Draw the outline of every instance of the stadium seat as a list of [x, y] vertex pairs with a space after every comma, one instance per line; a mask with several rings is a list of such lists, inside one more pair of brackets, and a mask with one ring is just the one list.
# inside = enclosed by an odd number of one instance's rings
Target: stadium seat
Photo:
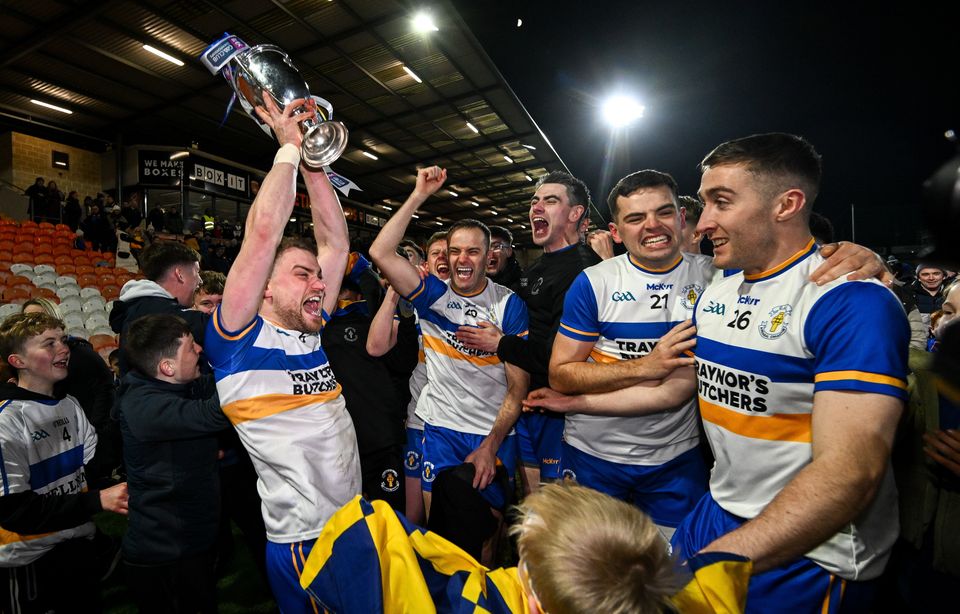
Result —
[[48, 264], [39, 264], [34, 266], [34, 271], [37, 275], [41, 275], [47, 273], [56, 273], [55, 267]]
[[103, 297], [99, 296], [90, 297], [85, 299], [81, 296], [83, 302], [82, 309], [83, 313], [104, 312], [105, 304], [106, 302]]
[[105, 334], [99, 333], [95, 333], [90, 336], [88, 340], [93, 346], [94, 350], [99, 350], [99, 348], [109, 345], [117, 345], [117, 339], [111, 330], [111, 333]]
[[35, 255], [34, 260], [34, 264], [54, 264], [55, 260], [54, 256], [50, 253], [42, 253]]
[[35, 287], [31, 292], [31, 298], [46, 298], [55, 302], [59, 302], [59, 298], [54, 290], [53, 290], [48, 287]]
[[21, 304], [30, 298], [30, 291], [22, 286], [14, 286], [12, 287], [7, 287], [4, 289], [2, 297], [5, 302], [12, 303], [16, 303]]
[[34, 256], [32, 253], [19, 251], [13, 255], [13, 261], [16, 263], [28, 263], [32, 266], [34, 263]]
[[56, 272], [48, 272], [40, 274], [36, 274], [32, 281], [34, 285], [40, 286], [44, 284], [48, 284], [56, 285], [57, 276]]
[[58, 272], [62, 275], [75, 275], [76, 271], [76, 267], [72, 264], [58, 264], [56, 265]]
[[0, 308], [0, 320], [16, 313], [19, 313], [21, 309], [20, 305], [14, 304], [3, 304]]
[[106, 313], [101, 311], [89, 314], [89, 316], [85, 321], [84, 327], [87, 331], [91, 331], [104, 328], [109, 328], [109, 324]]
[[10, 266], [9, 269], [12, 273], [19, 275], [23, 274], [25, 272], [33, 272], [33, 266], [20, 263], [17, 263]]
[[65, 314], [73, 312], [82, 312], [82, 301], [79, 296], [69, 296], [61, 298], [60, 309], [61, 313]]
[[100, 292], [98, 288], [94, 287], [82, 287], [80, 291], [80, 296], [84, 301], [90, 298], [96, 297], [100, 297]]
[[88, 264], [85, 265], [77, 264], [75, 266], [77, 275], [90, 274], [95, 274], [95, 268]]
[[75, 277], [71, 275], [65, 275], [61, 274], [56, 278], [56, 282], [59, 286], [63, 286], [72, 285], [79, 286]]
[[65, 330], [65, 334], [70, 337], [75, 337], [79, 338], [86, 339], [89, 333], [82, 327], [69, 327]]
[[71, 297], [79, 297], [80, 293], [80, 288], [75, 285], [65, 285], [59, 287], [56, 292], [57, 296], [62, 300]]
[[35, 275], [31, 269], [29, 270], [23, 271], [19, 274], [15, 274], [8, 277], [5, 283], [9, 286], [22, 285], [32, 285], [32, 280]]
[[105, 285], [100, 288], [101, 294], [105, 299], [110, 300], [114, 300], [118, 298], [120, 293], [120, 287], [114, 284]]

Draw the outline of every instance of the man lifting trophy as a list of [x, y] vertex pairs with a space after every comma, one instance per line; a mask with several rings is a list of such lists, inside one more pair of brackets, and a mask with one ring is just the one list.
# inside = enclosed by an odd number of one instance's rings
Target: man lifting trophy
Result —
[[[214, 74], [221, 73], [234, 90], [236, 97], [247, 114], [270, 136], [271, 131], [256, 115], [254, 108], [263, 105], [263, 96], [265, 92], [271, 96], [278, 107], [282, 109], [292, 100], [303, 99], [315, 101], [318, 119], [307, 119], [300, 124], [303, 131], [301, 151], [302, 162], [313, 168], [320, 168], [328, 165], [340, 157], [347, 145], [348, 131], [341, 122], [332, 121], [332, 105], [324, 99], [310, 94], [308, 86], [286, 53], [278, 47], [271, 45], [259, 45], [250, 47], [235, 35], [227, 34], [206, 48], [201, 57], [201, 62]], [[294, 113], [304, 113], [313, 111], [304, 105]]]

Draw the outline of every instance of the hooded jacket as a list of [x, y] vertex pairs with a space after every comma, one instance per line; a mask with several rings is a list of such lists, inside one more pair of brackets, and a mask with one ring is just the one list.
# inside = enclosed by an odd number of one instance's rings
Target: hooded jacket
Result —
[[[132, 322], [142, 316], [154, 314], [170, 314], [179, 316], [188, 323], [195, 341], [203, 347], [204, 332], [209, 318], [207, 314], [181, 306], [175, 298], [160, 285], [150, 280], [132, 280], [123, 285], [119, 298], [115, 301], [109, 316], [110, 325], [113, 331], [120, 335], [120, 366], [121, 374], [125, 374], [131, 369], [125, 358], [124, 339], [126, 330]], [[206, 366], [206, 361], [202, 360], [201, 365]]]
[[212, 377], [204, 377], [187, 384], [172, 384], [130, 371], [121, 381], [114, 416], [120, 422], [127, 473], [129, 500], [128, 526], [122, 547], [125, 560], [139, 564], [162, 564], [209, 552], [217, 539], [220, 511], [217, 433], [231, 425], [222, 412]]

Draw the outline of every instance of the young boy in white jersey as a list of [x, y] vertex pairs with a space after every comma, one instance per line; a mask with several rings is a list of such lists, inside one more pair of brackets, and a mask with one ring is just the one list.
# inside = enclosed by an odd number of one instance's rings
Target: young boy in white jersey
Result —
[[863, 612], [871, 610], [871, 598], [898, 532], [895, 490], [889, 468], [890, 451], [906, 393], [907, 353], [910, 327], [896, 297], [875, 280], [856, 282], [842, 279], [819, 286], [809, 281], [810, 273], [823, 262], [809, 233], [808, 219], [821, 177], [820, 157], [806, 140], [792, 135], [775, 133], [756, 135], [721, 144], [703, 160], [700, 196], [706, 204], [697, 229], [712, 240], [717, 267], [743, 270], [707, 288], [695, 310], [700, 409], [705, 431], [716, 456], [708, 493], [674, 535], [674, 545], [682, 557], [722, 551], [746, 556], [755, 562], [746, 605], [747, 613], [780, 611], [788, 604], [791, 612]]
[[103, 490], [89, 490], [84, 469], [96, 451], [97, 436], [74, 397], [53, 398], [54, 385], [65, 378], [70, 357], [61, 321], [44, 313], [14, 314], [0, 324], [0, 356], [16, 373], [16, 384], [0, 383], [0, 430], [2, 489], [0, 493], [0, 566], [4, 595], [0, 609], [21, 612], [74, 611], [81, 605], [92, 612], [99, 609], [99, 577], [95, 574], [93, 540], [95, 529], [91, 517], [102, 510], [127, 514], [127, 486], [125, 482]]
[[293, 112], [310, 101], [292, 100], [281, 113], [268, 95], [264, 95], [265, 107], [257, 107], [258, 116], [273, 130], [281, 146], [248, 214], [243, 244], [226, 280], [222, 302], [209, 321], [204, 349], [214, 370], [223, 411], [232, 422], [257, 471], [267, 538], [267, 570], [271, 588], [283, 613], [314, 612], [317, 606], [298, 584], [305, 557], [331, 514], [360, 491], [360, 470], [355, 431], [336, 380], [320, 342], [320, 332], [334, 310], [347, 263], [349, 243], [346, 223], [335, 192], [322, 169], [302, 168], [310, 202], [316, 245], [302, 239], [283, 239], [283, 231], [293, 210], [302, 136], [298, 124], [315, 114]]

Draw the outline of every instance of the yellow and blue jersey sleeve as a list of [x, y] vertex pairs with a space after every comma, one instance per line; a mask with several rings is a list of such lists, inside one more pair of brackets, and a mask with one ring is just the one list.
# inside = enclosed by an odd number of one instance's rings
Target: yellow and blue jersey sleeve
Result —
[[882, 394], [907, 399], [907, 359], [910, 335], [909, 325], [901, 306], [893, 294], [879, 284], [858, 282], [842, 284], [828, 292], [813, 305], [804, 326], [804, 338], [807, 346], [814, 355], [815, 391], [836, 390], [865, 392]]
[[204, 342], [204, 352], [209, 362], [215, 369], [229, 366], [234, 358], [252, 345], [263, 322], [262, 318], [258, 315], [249, 324], [238, 331], [231, 331], [222, 326], [220, 319], [220, 307], [218, 306], [208, 321]]
[[595, 292], [586, 274], [581, 272], [575, 279], [565, 295], [563, 311], [558, 332], [577, 341], [593, 342], [598, 340], [600, 334], [599, 311]]
[[438, 278], [432, 275], [429, 275], [421, 280], [417, 287], [408, 295], [403, 298], [412, 303], [419, 313], [424, 313], [430, 309], [431, 305], [444, 295], [448, 291], [448, 286]]

